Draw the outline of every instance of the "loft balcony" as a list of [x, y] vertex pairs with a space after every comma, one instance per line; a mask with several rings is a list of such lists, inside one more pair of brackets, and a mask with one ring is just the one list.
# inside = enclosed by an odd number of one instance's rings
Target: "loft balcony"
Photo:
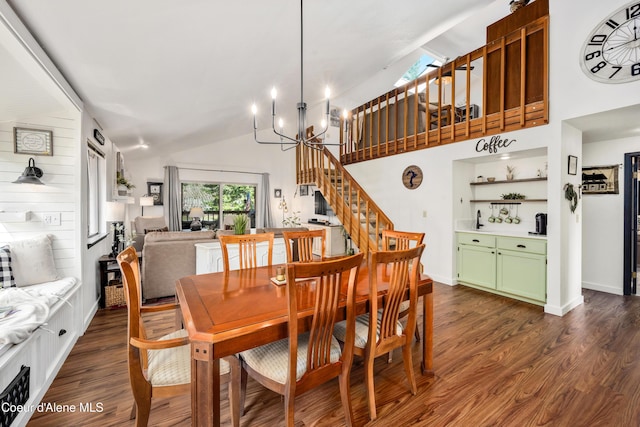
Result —
[[548, 120], [548, 0], [538, 0], [487, 27], [487, 44], [436, 69], [403, 86], [392, 90], [352, 110], [346, 124], [341, 125], [341, 139], [340, 160], [343, 165], [497, 134], [547, 124]]

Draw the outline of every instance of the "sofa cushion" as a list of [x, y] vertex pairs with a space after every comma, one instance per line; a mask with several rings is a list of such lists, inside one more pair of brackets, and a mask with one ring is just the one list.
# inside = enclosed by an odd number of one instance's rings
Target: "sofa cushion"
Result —
[[135, 231], [138, 234], [145, 234], [145, 230], [157, 229], [161, 228], [166, 227], [165, 217], [147, 217], [139, 216], [134, 219]]
[[11, 265], [11, 254], [10, 249], [7, 245], [0, 247], [0, 288], [7, 287], [15, 287], [15, 282]]
[[146, 234], [144, 241], [145, 245], [151, 242], [155, 242], [192, 240], [213, 239], [215, 236], [215, 232], [211, 230], [204, 230], [206, 231], [188, 232], [174, 231], [164, 232], [152, 231]]
[[169, 231], [167, 226], [160, 228], [144, 229], [145, 234], [149, 233], [150, 232], [167, 232]]

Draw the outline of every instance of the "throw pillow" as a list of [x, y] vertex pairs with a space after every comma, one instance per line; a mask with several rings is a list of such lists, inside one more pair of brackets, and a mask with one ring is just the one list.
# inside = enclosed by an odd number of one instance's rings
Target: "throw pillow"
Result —
[[167, 226], [161, 228], [145, 229], [145, 234], [149, 233], [150, 232], [167, 232], [169, 231]]
[[12, 270], [11, 263], [11, 254], [10, 249], [7, 245], [0, 247], [0, 288], [8, 287], [12, 287], [16, 286]]
[[57, 280], [59, 278], [54, 261], [52, 247], [52, 235], [44, 235], [35, 238], [16, 241], [9, 243], [12, 257], [12, 267], [16, 285], [19, 286], [25, 286]]

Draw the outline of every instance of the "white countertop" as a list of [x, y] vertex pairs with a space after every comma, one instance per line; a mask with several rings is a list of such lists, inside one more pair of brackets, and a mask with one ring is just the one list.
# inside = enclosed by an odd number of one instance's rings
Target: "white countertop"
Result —
[[530, 234], [526, 231], [516, 230], [512, 231], [504, 230], [492, 230], [490, 229], [486, 230], [482, 229], [478, 230], [474, 229], [459, 228], [454, 230], [455, 232], [476, 233], [483, 234], [487, 234], [499, 236], [513, 237], [528, 238], [546, 240], [548, 236], [544, 235], [540, 235]]

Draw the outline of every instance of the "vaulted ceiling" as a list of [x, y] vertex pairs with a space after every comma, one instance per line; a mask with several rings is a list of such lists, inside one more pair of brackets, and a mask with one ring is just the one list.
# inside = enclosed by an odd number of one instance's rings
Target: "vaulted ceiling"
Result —
[[[298, 0], [249, 0], [240, 2], [201, 0], [116, 0], [102, 1], [70, 0], [6, 0], [70, 83], [103, 128], [105, 134], [123, 150], [130, 150], [144, 142], [154, 149], [169, 149], [175, 145], [200, 145], [249, 134], [251, 130], [250, 105], [255, 102], [262, 107], [259, 123], [267, 125], [271, 86], [278, 87], [278, 108], [294, 112], [300, 97], [300, 4]], [[425, 46], [434, 54], [454, 58], [484, 44], [484, 26], [509, 13], [507, 0], [460, 0], [445, 2], [430, 0], [406, 0], [399, 2], [380, 0], [324, 0], [304, 2], [304, 99], [311, 105], [321, 103], [327, 85], [332, 89], [332, 98], [338, 99], [370, 77], [382, 71]], [[471, 15], [486, 14], [487, 18], [475, 27], [459, 24]], [[390, 86], [400, 75], [389, 76]]]

